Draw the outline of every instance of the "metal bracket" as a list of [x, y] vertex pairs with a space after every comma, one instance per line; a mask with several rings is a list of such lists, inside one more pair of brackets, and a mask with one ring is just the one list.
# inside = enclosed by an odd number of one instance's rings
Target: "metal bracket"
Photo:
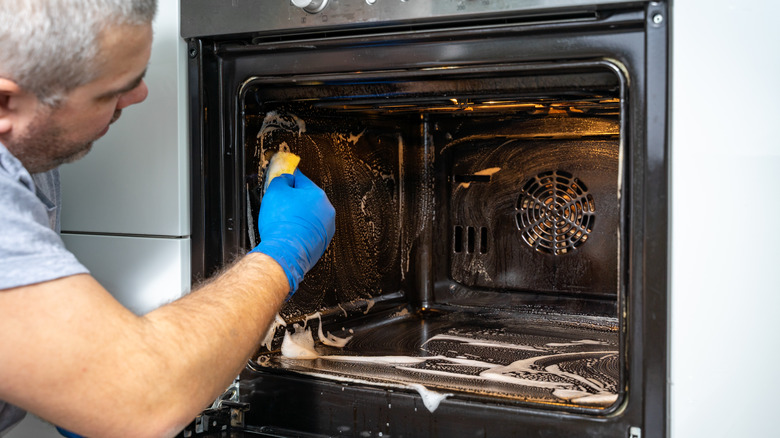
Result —
[[215, 400], [211, 407], [201, 412], [187, 428], [183, 431], [182, 436], [185, 438], [191, 438], [210, 431], [222, 431], [233, 427], [240, 428], [244, 426], [244, 413], [250, 409], [249, 403], [239, 402], [239, 392], [238, 381], [235, 381], [222, 395]]

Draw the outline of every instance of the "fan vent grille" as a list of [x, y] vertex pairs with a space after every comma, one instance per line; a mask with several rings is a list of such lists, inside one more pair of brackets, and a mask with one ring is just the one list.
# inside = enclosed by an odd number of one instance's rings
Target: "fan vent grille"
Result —
[[554, 255], [562, 255], [573, 251], [586, 243], [593, 229], [595, 220], [595, 203], [585, 184], [568, 172], [559, 170], [540, 173], [525, 183], [518, 198], [516, 209], [516, 222], [525, 242], [537, 251]]

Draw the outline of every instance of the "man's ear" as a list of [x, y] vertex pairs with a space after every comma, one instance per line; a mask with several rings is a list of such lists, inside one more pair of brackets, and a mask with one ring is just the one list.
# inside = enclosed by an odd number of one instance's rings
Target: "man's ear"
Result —
[[13, 119], [12, 117], [15, 109], [14, 100], [22, 94], [22, 91], [18, 84], [14, 81], [9, 79], [0, 77], [0, 135], [9, 132], [13, 125]]

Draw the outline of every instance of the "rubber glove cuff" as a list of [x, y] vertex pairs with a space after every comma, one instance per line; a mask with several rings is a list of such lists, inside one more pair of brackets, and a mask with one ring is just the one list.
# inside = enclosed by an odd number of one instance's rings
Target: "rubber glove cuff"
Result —
[[266, 254], [277, 262], [282, 268], [287, 278], [290, 290], [286, 300], [290, 299], [297, 289], [300, 282], [303, 278], [305, 274], [295, 258], [291, 256], [289, 250], [286, 246], [290, 244], [282, 245], [276, 242], [270, 241], [268, 242], [262, 242], [255, 247], [250, 253], [256, 252]]
[[69, 431], [58, 426], [56, 426], [56, 430], [58, 431], [61, 436], [68, 438], [85, 438], [75, 433]]

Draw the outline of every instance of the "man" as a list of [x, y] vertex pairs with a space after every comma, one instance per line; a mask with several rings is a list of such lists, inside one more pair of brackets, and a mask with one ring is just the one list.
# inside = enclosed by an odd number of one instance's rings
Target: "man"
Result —
[[286, 297], [323, 253], [334, 232], [334, 211], [323, 191], [299, 172], [272, 180], [261, 207], [259, 225], [262, 243], [215, 279], [181, 299], [139, 317], [123, 308], [64, 247], [57, 233], [57, 165], [85, 156], [93, 141], [105, 134], [124, 108], [144, 100], [148, 91], [143, 80], [150, 53], [156, 0], [3, 0], [0, 4], [0, 244], [0, 401], [0, 435], [20, 419], [21, 408], [86, 437], [174, 436], [225, 389], [244, 366]]

